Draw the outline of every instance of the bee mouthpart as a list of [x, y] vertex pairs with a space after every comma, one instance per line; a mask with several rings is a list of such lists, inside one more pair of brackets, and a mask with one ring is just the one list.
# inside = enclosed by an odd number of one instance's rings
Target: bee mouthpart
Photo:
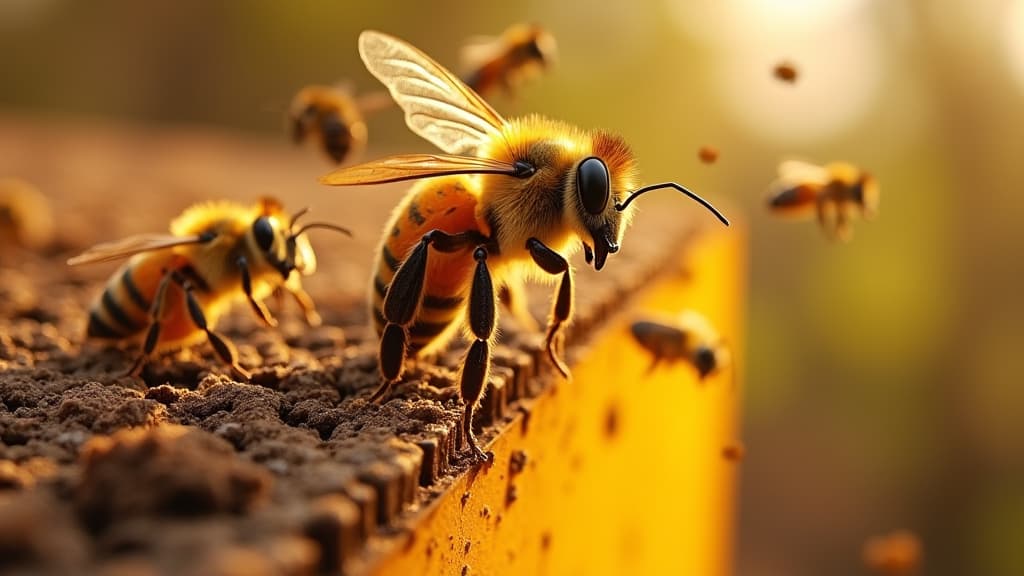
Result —
[[594, 257], [594, 253], [590, 246], [584, 242], [581, 244], [583, 245], [585, 260], [588, 265], [592, 264]]

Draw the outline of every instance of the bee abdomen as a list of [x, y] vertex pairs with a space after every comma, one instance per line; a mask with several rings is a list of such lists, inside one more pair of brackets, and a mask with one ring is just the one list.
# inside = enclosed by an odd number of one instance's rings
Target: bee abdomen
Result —
[[86, 334], [90, 337], [114, 339], [130, 336], [139, 332], [147, 325], [148, 300], [138, 288], [133, 279], [131, 267], [125, 266], [120, 273], [115, 275], [107, 284], [102, 295], [91, 307]]

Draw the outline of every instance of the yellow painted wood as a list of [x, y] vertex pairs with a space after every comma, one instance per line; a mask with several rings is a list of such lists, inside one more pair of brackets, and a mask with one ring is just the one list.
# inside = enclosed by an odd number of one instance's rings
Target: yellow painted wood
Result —
[[[628, 325], [643, 314], [675, 314], [686, 308], [696, 308], [714, 323], [733, 348], [733, 366], [742, 361], [742, 299], [745, 282], [745, 234], [735, 226], [726, 230], [711, 229], [697, 237], [685, 254], [680, 254], [678, 271], [671, 270], [632, 301], [634, 305], [611, 317], [573, 367], [574, 381], [562, 383], [530, 402], [530, 416], [517, 421], [491, 444], [496, 463], [461, 476], [415, 520], [415, 530], [399, 539], [372, 571], [379, 575], [458, 574], [574, 575], [673, 574], [712, 576], [731, 573], [737, 465], [721, 457], [722, 448], [736, 438], [740, 387], [731, 367], [699, 385], [692, 367], [681, 363], [645, 375], [650, 359], [632, 340]], [[517, 474], [509, 459], [525, 453], [525, 467]]]

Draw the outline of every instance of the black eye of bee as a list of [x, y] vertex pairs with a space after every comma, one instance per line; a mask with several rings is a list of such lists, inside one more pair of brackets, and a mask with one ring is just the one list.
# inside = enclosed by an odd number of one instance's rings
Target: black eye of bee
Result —
[[268, 217], [258, 217], [253, 224], [253, 233], [257, 244], [262, 251], [269, 251], [274, 241], [274, 229]]
[[594, 157], [590, 157], [583, 160], [580, 164], [577, 171], [577, 190], [583, 205], [587, 212], [594, 215], [601, 214], [606, 207], [610, 194], [610, 177], [607, 167], [601, 159]]

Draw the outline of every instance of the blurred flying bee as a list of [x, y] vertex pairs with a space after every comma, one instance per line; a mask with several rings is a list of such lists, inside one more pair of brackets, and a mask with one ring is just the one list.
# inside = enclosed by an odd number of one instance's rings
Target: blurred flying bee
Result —
[[917, 535], [907, 530], [897, 530], [885, 535], [873, 537], [867, 540], [863, 546], [862, 557], [866, 566], [874, 572], [886, 576], [909, 576], [917, 573], [922, 561], [923, 552], [921, 542]]
[[774, 76], [779, 80], [790, 84], [795, 83], [798, 77], [798, 71], [796, 67], [792, 62], [784, 61], [779, 63], [774, 67], [773, 72]]
[[2, 247], [15, 246], [31, 249], [41, 249], [52, 241], [54, 233], [54, 224], [50, 202], [34, 186], [20, 179], [8, 178], [0, 180], [0, 242]]
[[573, 300], [572, 272], [566, 258], [582, 245], [588, 263], [601, 270], [609, 254], [617, 253], [632, 212], [627, 208], [635, 198], [654, 189], [674, 188], [699, 202], [727, 224], [727, 220], [707, 202], [675, 182], [636, 187], [634, 157], [621, 137], [602, 132], [591, 132], [537, 116], [506, 121], [474, 91], [424, 53], [400, 39], [367, 30], [359, 38], [359, 52], [369, 71], [385, 84], [404, 113], [408, 128], [446, 152], [394, 156], [338, 170], [320, 179], [324, 184], [346, 186], [425, 179], [412, 187], [390, 217], [378, 250], [370, 306], [380, 340], [379, 366], [383, 382], [371, 399], [379, 402], [401, 376], [408, 352], [423, 356], [442, 348], [465, 325], [471, 343], [460, 377], [464, 405], [463, 430], [473, 456], [485, 459], [472, 434], [472, 415], [487, 382], [496, 321], [495, 290], [504, 288], [513, 302], [523, 297], [517, 287], [523, 276], [560, 280], [545, 338], [546, 353], [563, 376], [569, 377], [568, 369], [555, 350], [561, 327], [570, 320]]
[[693, 365], [702, 380], [728, 365], [731, 358], [729, 351], [715, 329], [705, 317], [695, 311], [686, 310], [670, 323], [665, 323], [649, 320], [635, 321], [631, 327], [631, 333], [638, 344], [652, 354], [652, 362], [647, 373], [651, 372], [662, 362], [673, 363], [679, 361], [685, 361]]
[[305, 233], [312, 228], [325, 228], [348, 234], [347, 230], [331, 224], [317, 222], [295, 229], [296, 222], [305, 210], [288, 217], [276, 199], [263, 198], [252, 208], [229, 202], [202, 203], [190, 207], [171, 223], [170, 234], [143, 234], [95, 246], [68, 261], [69, 266], [130, 258], [108, 281], [102, 294], [91, 306], [87, 331], [88, 337], [109, 340], [135, 339], [145, 333], [143, 351], [129, 372], [136, 375], [150, 356], [157, 351], [191, 346], [206, 336], [219, 357], [229, 365], [236, 376], [247, 380], [250, 374], [239, 365], [236, 348], [214, 329], [217, 320], [233, 302], [244, 296], [258, 317], [267, 325], [276, 326], [276, 321], [261, 300], [279, 287], [290, 293], [302, 309], [309, 325], [318, 325], [320, 320], [312, 300], [302, 287], [300, 276], [312, 274], [316, 268], [316, 257]]
[[824, 232], [831, 238], [847, 241], [852, 237], [851, 221], [858, 213], [867, 221], [877, 216], [880, 194], [879, 187], [874, 177], [857, 167], [845, 162], [833, 162], [822, 167], [802, 161], [790, 160], [781, 163], [778, 168], [779, 177], [769, 186], [768, 207], [772, 212], [782, 215], [798, 217], [809, 217], [815, 214]]
[[479, 94], [487, 96], [499, 88], [511, 94], [526, 81], [553, 65], [557, 54], [557, 45], [554, 37], [540, 25], [520, 23], [510, 26], [499, 37], [477, 37], [469, 39], [459, 54], [464, 73], [465, 83]]
[[287, 127], [294, 142], [299, 145], [308, 138], [315, 138], [320, 147], [330, 160], [338, 165], [365, 148], [367, 138], [367, 127], [364, 119], [365, 115], [392, 105], [391, 99], [383, 91], [356, 97], [351, 88], [346, 85], [326, 86], [322, 84], [303, 87], [294, 97], [287, 113]]

